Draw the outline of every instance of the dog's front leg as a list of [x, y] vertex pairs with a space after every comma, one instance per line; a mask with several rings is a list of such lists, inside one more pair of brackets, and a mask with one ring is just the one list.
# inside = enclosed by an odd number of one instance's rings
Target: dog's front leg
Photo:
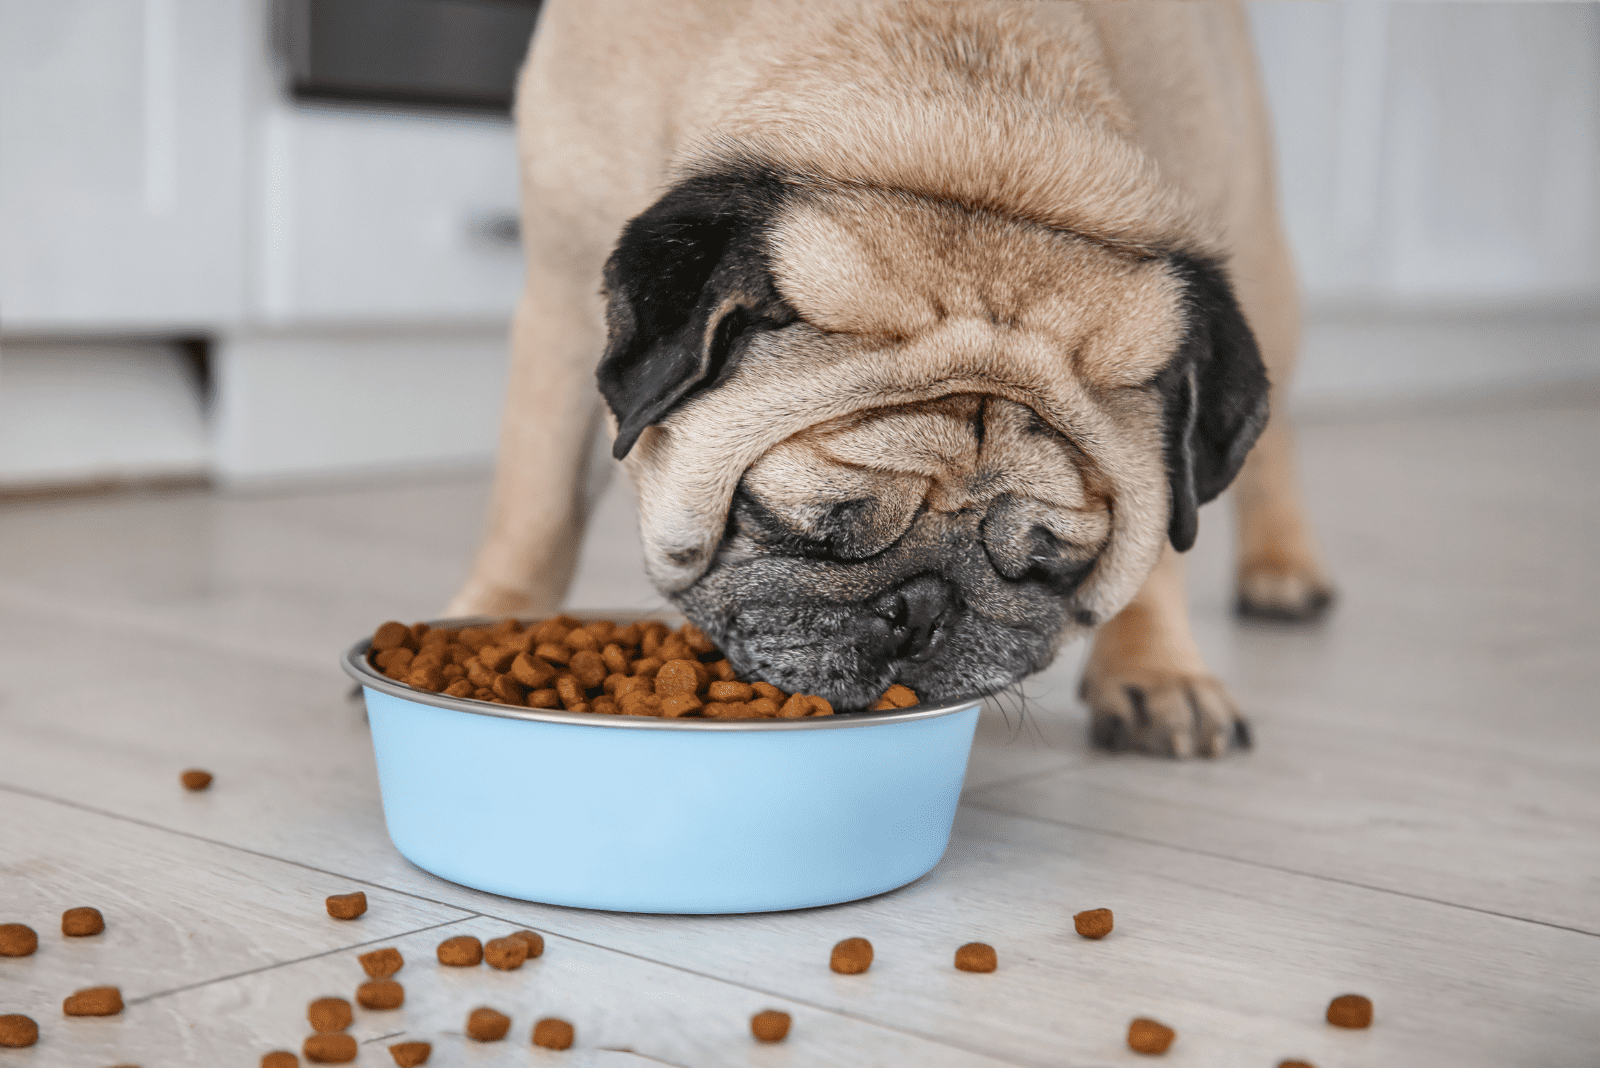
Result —
[[1232, 743], [1249, 746], [1248, 727], [1223, 686], [1208, 672], [1190, 630], [1181, 556], [1168, 545], [1157, 566], [1132, 602], [1096, 633], [1080, 691], [1092, 714], [1092, 736], [1097, 744], [1110, 749], [1132, 748], [1181, 758], [1196, 754], [1216, 757]]
[[450, 616], [551, 613], [561, 605], [575, 568], [585, 518], [583, 506], [585, 471], [600, 405], [593, 371], [605, 343], [597, 289], [598, 267], [586, 272], [565, 264], [544, 264], [530, 254], [528, 284], [515, 315], [512, 332], [512, 357], [497, 465], [485, 535], [470, 577], [448, 608]]

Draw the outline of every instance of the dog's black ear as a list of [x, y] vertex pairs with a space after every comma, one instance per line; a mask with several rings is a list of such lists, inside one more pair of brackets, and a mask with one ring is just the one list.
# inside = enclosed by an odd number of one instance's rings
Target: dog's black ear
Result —
[[1236, 476], [1268, 419], [1268, 378], [1254, 337], [1238, 305], [1225, 271], [1215, 261], [1179, 252], [1171, 257], [1174, 272], [1184, 284], [1186, 332], [1176, 359], [1153, 382], [1165, 402], [1165, 456], [1171, 495], [1170, 542], [1181, 553], [1191, 548], [1198, 533], [1198, 507], [1219, 495]]
[[799, 318], [774, 285], [767, 239], [770, 225], [789, 192], [780, 175], [753, 166], [738, 166], [685, 179], [627, 225], [605, 267], [608, 343], [597, 372], [599, 388], [619, 424], [612, 454], [619, 460], [627, 455], [645, 428], [661, 419], [692, 392], [719, 384], [736, 366], [745, 341], [754, 333], [786, 326]]

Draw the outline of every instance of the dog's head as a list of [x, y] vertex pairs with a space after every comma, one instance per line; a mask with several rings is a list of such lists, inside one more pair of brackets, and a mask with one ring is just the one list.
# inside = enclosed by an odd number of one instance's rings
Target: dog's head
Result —
[[1225, 489], [1266, 420], [1266, 373], [1221, 267], [1210, 257], [1180, 250], [1127, 247], [1030, 221], [910, 194], [804, 180], [745, 164], [688, 178], [628, 225], [606, 267], [609, 343], [598, 378], [617, 425], [615, 448], [639, 490], [647, 569], [657, 584], [749, 674], [850, 707], [864, 706], [897, 680], [929, 699], [996, 690], [1047, 664], [1063, 640], [1112, 616], [1134, 596], [1168, 540], [1181, 552], [1195, 540], [1198, 506]]

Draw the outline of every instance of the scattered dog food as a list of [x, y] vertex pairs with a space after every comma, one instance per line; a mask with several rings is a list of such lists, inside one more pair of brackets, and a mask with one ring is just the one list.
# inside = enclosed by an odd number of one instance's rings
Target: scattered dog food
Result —
[[544, 951], [544, 939], [540, 934], [527, 930], [518, 930], [507, 937], [523, 940], [527, 945], [528, 949], [526, 959], [531, 960], [540, 957]]
[[954, 960], [955, 968], [964, 971], [986, 973], [995, 971], [997, 967], [997, 954], [992, 946], [976, 942], [963, 945], [957, 949]]
[[307, 1016], [310, 1024], [314, 1031], [324, 1033], [343, 1032], [353, 1023], [353, 1012], [350, 1004], [346, 999], [335, 997], [324, 997], [311, 1002], [308, 1007]]
[[555, 1050], [564, 1050], [571, 1047], [575, 1039], [575, 1030], [571, 1024], [558, 1018], [544, 1018], [537, 1022], [532, 1033], [532, 1043], [543, 1048]]
[[[675, 631], [659, 620], [618, 625], [610, 621], [583, 622], [568, 615], [525, 624], [509, 618], [490, 625], [450, 628], [385, 622], [375, 632], [368, 655], [370, 665], [390, 678], [417, 689], [515, 706], [650, 717], [728, 719], [816, 717], [834, 714], [830, 703], [817, 695], [789, 694], [765, 682], [740, 682], [728, 660], [700, 630], [689, 623]], [[912, 707], [920, 699], [907, 687], [896, 684], [873, 706], [876, 710]]]
[[375, 979], [361, 984], [356, 993], [356, 1002], [364, 1008], [378, 1010], [388, 1010], [398, 1008], [404, 1003], [405, 995], [402, 985], [392, 979]]
[[0, 1047], [11, 1048], [26, 1048], [35, 1044], [39, 1036], [38, 1026], [32, 1018], [21, 1014], [0, 1015]]
[[1137, 1018], [1130, 1023], [1127, 1038], [1127, 1045], [1136, 1052], [1148, 1055], [1158, 1055], [1166, 1052], [1176, 1037], [1174, 1030], [1156, 1021], [1146, 1018]]
[[414, 1066], [426, 1063], [431, 1053], [431, 1044], [424, 1041], [411, 1041], [397, 1044], [389, 1047], [389, 1051], [398, 1068], [414, 1068]]
[[210, 772], [199, 769], [189, 769], [182, 772], [180, 778], [182, 784], [185, 789], [191, 791], [204, 791], [213, 783], [213, 777]]
[[263, 1055], [260, 1064], [260, 1068], [299, 1068], [299, 1058], [293, 1052], [279, 1050], [269, 1052]]
[[124, 1007], [119, 988], [107, 986], [81, 989], [63, 1000], [63, 1014], [70, 1016], [102, 1016], [115, 1015], [121, 1012]]
[[392, 947], [386, 947], [360, 955], [358, 959], [367, 975], [375, 979], [388, 978], [403, 968], [404, 960], [401, 952]]
[[327, 913], [334, 918], [344, 920], [356, 919], [367, 911], [367, 900], [364, 892], [358, 891], [352, 893], [333, 895], [326, 898]]
[[468, 967], [478, 965], [483, 959], [483, 945], [475, 936], [461, 935], [444, 940], [437, 948], [436, 955], [441, 964], [456, 967]]
[[72, 937], [82, 937], [95, 935], [104, 931], [105, 927], [103, 916], [97, 909], [90, 907], [74, 907], [63, 912], [61, 924], [63, 934]]
[[786, 1037], [791, 1027], [791, 1018], [789, 1014], [778, 1010], [764, 1010], [752, 1016], [750, 1025], [752, 1034], [757, 1040], [767, 1043], [782, 1042]]
[[1278, 1068], [1316, 1068], [1309, 1062], [1298, 1060], [1286, 1060], [1279, 1063]]
[[302, 1050], [307, 1060], [314, 1063], [348, 1063], [356, 1058], [358, 1051], [358, 1044], [353, 1036], [343, 1033], [319, 1033], [308, 1037], [303, 1043]]
[[1081, 936], [1091, 939], [1100, 939], [1112, 932], [1114, 924], [1113, 914], [1110, 909], [1101, 908], [1079, 912], [1074, 917], [1075, 931]]
[[511, 1022], [509, 1017], [491, 1008], [481, 1007], [470, 1012], [467, 1022], [466, 1029], [469, 1037], [480, 1042], [498, 1041], [504, 1038], [509, 1029]]
[[0, 924], [0, 956], [13, 957], [23, 957], [32, 955], [37, 949], [38, 941], [36, 932], [29, 926], [18, 923]]
[[528, 942], [521, 938], [513, 937], [490, 939], [483, 946], [483, 955], [486, 962], [496, 969], [509, 971], [519, 969], [527, 959], [529, 947]]
[[846, 939], [836, 944], [832, 951], [830, 959], [830, 967], [834, 972], [842, 974], [859, 974], [867, 971], [873, 960], [873, 947], [867, 939], [858, 937]]
[[1371, 1026], [1373, 1015], [1373, 1007], [1371, 1001], [1363, 995], [1347, 994], [1333, 998], [1326, 1011], [1327, 1022], [1339, 1027], [1351, 1029], [1363, 1029]]

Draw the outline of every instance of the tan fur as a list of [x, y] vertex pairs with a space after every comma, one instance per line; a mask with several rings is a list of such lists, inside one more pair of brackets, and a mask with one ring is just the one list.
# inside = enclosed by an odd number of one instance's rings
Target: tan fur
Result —
[[[646, 430], [624, 464], [638, 489], [647, 571], [664, 590], [684, 589], [710, 561], [737, 481], [748, 471], [800, 519], [834, 494], [873, 491], [886, 536], [913, 502], [914, 489], [947, 508], [971, 498], [982, 464], [1004, 456], [1069, 521], [1107, 542], [1089, 599], [1103, 627], [1091, 659], [1085, 694], [1098, 713], [1123, 714], [1114, 697], [1126, 679], [1155, 684], [1152, 706], [1226, 703], [1193, 650], [1181, 597], [1181, 565], [1165, 546], [1167, 497], [1154, 402], [1133, 390], [1169, 358], [1179, 335], [1174, 277], [1156, 252], [1177, 249], [1231, 256], [1237, 291], [1275, 382], [1286, 380], [1298, 338], [1292, 273], [1277, 221], [1266, 127], [1242, 13], [1230, 4], [767, 3], [550, 0], [519, 90], [529, 282], [513, 331], [515, 355], [488, 533], [472, 576], [450, 611], [554, 610], [574, 565], [587, 430], [599, 413], [592, 372], [605, 342], [598, 270], [622, 226], [678, 178], [729, 154], [761, 155], [803, 174], [809, 191], [777, 225], [774, 270], [780, 290], [811, 324], [758, 340], [731, 379]], [[1240, 479], [1245, 579], [1264, 571], [1315, 586], [1321, 575], [1293, 494], [1288, 430], [1276, 419]], [[997, 442], [984, 459], [940, 423], [941, 398], [984, 395], [1028, 406], [1082, 447], [1081, 456], [1036, 458]], [[1215, 751], [1211, 727], [1189, 736], [1176, 724], [1149, 746]]]

